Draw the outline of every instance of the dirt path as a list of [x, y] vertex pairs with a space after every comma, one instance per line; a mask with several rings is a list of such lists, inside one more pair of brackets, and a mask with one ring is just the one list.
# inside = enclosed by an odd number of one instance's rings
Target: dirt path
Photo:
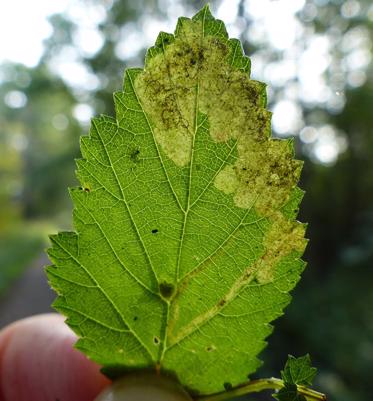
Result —
[[43, 313], [52, 311], [50, 305], [55, 297], [55, 293], [49, 288], [43, 268], [48, 262], [46, 256], [42, 256], [34, 262], [0, 299], [0, 328], [18, 319], [39, 313]]

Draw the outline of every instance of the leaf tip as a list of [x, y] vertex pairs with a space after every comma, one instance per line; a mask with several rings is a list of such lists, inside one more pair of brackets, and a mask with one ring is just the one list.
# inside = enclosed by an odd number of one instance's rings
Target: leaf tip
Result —
[[191, 19], [195, 21], [202, 20], [214, 19], [214, 18], [211, 12], [210, 5], [209, 3], [206, 3], [201, 10], [196, 13]]

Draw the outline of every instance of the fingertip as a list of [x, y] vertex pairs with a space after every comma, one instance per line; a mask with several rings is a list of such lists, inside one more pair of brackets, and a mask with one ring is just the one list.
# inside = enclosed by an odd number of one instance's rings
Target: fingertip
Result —
[[99, 372], [99, 366], [89, 360], [80, 352], [72, 347], [77, 338], [66, 325], [63, 318], [56, 314], [47, 314], [32, 317], [19, 321], [5, 328], [0, 334], [0, 401], [49, 401], [53, 400], [68, 401], [91, 401], [110, 382]]

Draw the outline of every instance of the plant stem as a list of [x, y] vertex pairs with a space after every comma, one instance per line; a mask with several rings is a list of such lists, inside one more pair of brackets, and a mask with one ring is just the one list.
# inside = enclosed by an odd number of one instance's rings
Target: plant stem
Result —
[[[265, 379], [261, 379], [253, 380], [248, 383], [230, 390], [215, 394], [207, 396], [200, 397], [195, 399], [195, 401], [223, 401], [231, 399], [231, 398], [255, 392], [258, 392], [271, 389], [278, 390], [285, 386], [284, 381], [276, 378], [269, 378]], [[326, 401], [326, 396], [323, 394], [303, 386], [298, 385], [297, 388], [299, 393], [305, 396], [308, 401]]]

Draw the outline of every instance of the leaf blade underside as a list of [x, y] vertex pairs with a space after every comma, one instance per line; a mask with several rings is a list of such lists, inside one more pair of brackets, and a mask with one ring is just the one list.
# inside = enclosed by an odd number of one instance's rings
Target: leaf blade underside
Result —
[[177, 375], [182, 385], [196, 393], [209, 394], [222, 390], [227, 381], [234, 386], [243, 382], [260, 364], [257, 356], [271, 331], [270, 322], [280, 315], [290, 300], [288, 293], [295, 285], [305, 265], [300, 259], [305, 246], [304, 226], [295, 220], [303, 192], [296, 187], [302, 163], [293, 159], [292, 141], [270, 139], [270, 114], [265, 108], [266, 100], [264, 84], [249, 79], [250, 61], [243, 54], [239, 40], [228, 38], [223, 22], [214, 19], [206, 6], [192, 19], [180, 18], [174, 35], [160, 33], [155, 46], [147, 52], [145, 69], [130, 69], [125, 72], [123, 91], [114, 95], [116, 119], [104, 116], [92, 120], [90, 135], [81, 139], [82, 159], [77, 161], [77, 174], [82, 186], [71, 190], [74, 207], [74, 231], [51, 236], [52, 246], [48, 253], [53, 264], [47, 270], [50, 283], [59, 295], [54, 307], [68, 317], [67, 322], [80, 337], [77, 346], [108, 371], [157, 368]]

